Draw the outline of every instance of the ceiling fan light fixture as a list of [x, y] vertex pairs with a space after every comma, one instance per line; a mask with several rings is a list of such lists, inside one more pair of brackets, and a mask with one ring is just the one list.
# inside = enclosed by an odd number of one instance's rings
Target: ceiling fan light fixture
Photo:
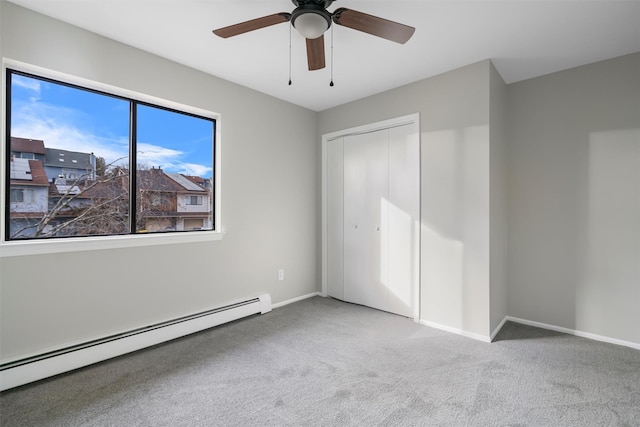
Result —
[[314, 9], [309, 10], [303, 10], [297, 13], [292, 14], [291, 23], [301, 36], [307, 39], [316, 39], [324, 34], [330, 26], [331, 22], [331, 17], [324, 11], [318, 11]]
[[[296, 7], [291, 13], [283, 12], [273, 14], [213, 30], [213, 33], [224, 39], [285, 22], [289, 22], [289, 47], [291, 52], [291, 42], [292, 26], [306, 41], [308, 69], [311, 71], [325, 68], [325, 45], [324, 34], [333, 24], [365, 33], [402, 44], [406, 43], [413, 35], [415, 28], [383, 18], [346, 8], [339, 8], [330, 13], [327, 9], [335, 0], [291, 0]], [[333, 56], [333, 32], [331, 38], [331, 52]]]

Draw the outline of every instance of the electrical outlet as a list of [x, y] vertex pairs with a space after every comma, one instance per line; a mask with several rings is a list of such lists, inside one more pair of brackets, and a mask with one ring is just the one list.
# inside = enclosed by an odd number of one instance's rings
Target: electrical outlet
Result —
[[284, 279], [284, 269], [279, 269], [277, 274], [278, 278], [279, 281], [283, 281]]

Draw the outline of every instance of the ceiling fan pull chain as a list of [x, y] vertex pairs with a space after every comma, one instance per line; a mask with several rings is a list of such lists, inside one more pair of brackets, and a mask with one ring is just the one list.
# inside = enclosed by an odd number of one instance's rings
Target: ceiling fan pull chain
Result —
[[333, 73], [334, 53], [334, 29], [333, 31], [334, 26], [332, 24], [331, 29], [331, 66], [330, 75], [331, 73], [330, 87], [334, 87], [333, 77]]
[[289, 79], [288, 84], [289, 86], [292, 85], [291, 72], [291, 71], [292, 65], [291, 67], [292, 59], [291, 57], [292, 53], [291, 47], [292, 33], [292, 26], [290, 23], [289, 28]]

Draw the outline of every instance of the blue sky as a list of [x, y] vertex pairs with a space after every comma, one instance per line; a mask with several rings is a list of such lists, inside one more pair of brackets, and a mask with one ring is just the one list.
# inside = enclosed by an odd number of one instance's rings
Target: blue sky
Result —
[[[84, 152], [91, 152], [106, 159], [107, 163], [127, 161], [129, 138], [129, 101], [94, 93], [19, 75], [13, 74], [12, 85], [11, 136], [44, 140], [45, 147]], [[137, 158], [138, 164], [148, 167], [161, 167], [167, 172], [208, 177], [212, 176], [212, 148], [213, 128], [212, 121], [139, 104], [138, 113]]]

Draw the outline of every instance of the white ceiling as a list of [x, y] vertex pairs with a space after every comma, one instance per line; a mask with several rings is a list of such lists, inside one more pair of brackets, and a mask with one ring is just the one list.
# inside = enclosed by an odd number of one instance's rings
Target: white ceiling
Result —
[[290, 0], [9, 0], [12, 2], [127, 44], [281, 99], [318, 111], [489, 58], [507, 83], [514, 82], [605, 59], [640, 51], [640, 1], [534, 0], [457, 0], [431, 1], [337, 0], [328, 10], [345, 7], [416, 27], [414, 37], [404, 46], [344, 27], [334, 25], [333, 76], [335, 87], [329, 87], [331, 76], [331, 30], [325, 36], [328, 68], [311, 72], [307, 70], [304, 40], [294, 31], [292, 37], [292, 85], [288, 86], [289, 74], [289, 25], [285, 23], [226, 39], [212, 35], [214, 29], [278, 12], [291, 12], [295, 7]]

